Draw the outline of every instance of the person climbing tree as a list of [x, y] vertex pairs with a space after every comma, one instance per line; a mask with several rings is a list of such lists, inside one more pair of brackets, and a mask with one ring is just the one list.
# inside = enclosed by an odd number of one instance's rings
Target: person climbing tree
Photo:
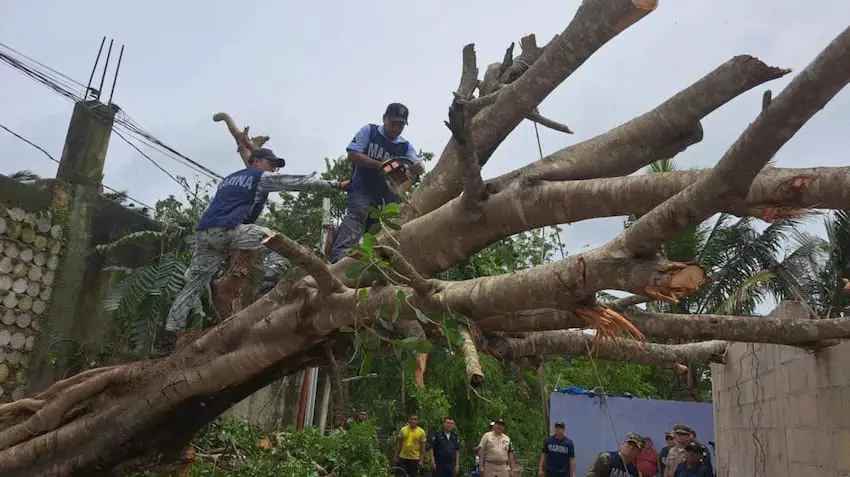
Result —
[[415, 170], [422, 172], [422, 162], [419, 158], [413, 145], [400, 135], [408, 123], [409, 109], [401, 103], [391, 103], [386, 107], [382, 125], [367, 124], [359, 130], [346, 149], [348, 158], [354, 166], [345, 214], [340, 224], [329, 259], [334, 263], [343, 258], [351, 247], [359, 241], [364, 232], [370, 227], [369, 212], [370, 207], [399, 202], [400, 198], [389, 190], [380, 169], [383, 164], [394, 157], [406, 157], [410, 159]]
[[267, 201], [269, 193], [277, 191], [330, 190], [346, 190], [350, 181], [330, 181], [316, 178], [315, 173], [310, 175], [290, 175], [277, 173], [278, 169], [285, 166], [285, 160], [276, 156], [272, 150], [262, 147], [251, 154], [248, 166], [227, 176], [219, 183], [215, 196], [205, 211], [196, 227], [196, 243], [192, 261], [185, 273], [185, 285], [173, 302], [164, 327], [157, 333], [151, 357], [161, 357], [171, 354], [176, 343], [176, 333], [186, 328], [188, 314], [219, 267], [227, 258], [231, 250], [259, 250], [265, 238], [274, 234], [270, 229], [255, 224]]

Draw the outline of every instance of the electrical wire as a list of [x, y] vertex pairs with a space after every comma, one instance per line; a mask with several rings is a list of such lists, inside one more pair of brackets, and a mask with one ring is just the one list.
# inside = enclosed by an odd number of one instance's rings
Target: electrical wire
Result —
[[[0, 128], [1, 128], [16, 138], [24, 142], [43, 153], [47, 158], [60, 165], [60, 161], [58, 160], [42, 147], [2, 124], [0, 124]], [[125, 192], [117, 190], [104, 184], [101, 184], [103, 188], [113, 193], [124, 196], [124, 197], [145, 207], [152, 211], [156, 208], [149, 205], [131, 196]]]
[[[10, 54], [0, 50], [0, 59], [17, 70], [49, 88], [61, 96], [74, 102], [84, 101], [86, 93], [82, 96], [73, 91], [79, 87], [86, 88], [81, 83], [62, 73], [29, 57], [5, 44], [0, 43], [0, 47], [12, 53]], [[174, 149], [143, 129], [123, 111], [119, 111], [113, 119], [113, 131], [119, 129], [167, 157], [211, 178], [221, 180], [223, 176]], [[151, 158], [142, 153], [144, 157], [155, 164], [161, 170], [165, 170]], [[169, 172], [169, 177], [174, 178]], [[16, 59], [14, 55], [21, 57]], [[178, 184], [183, 185], [178, 180]]]

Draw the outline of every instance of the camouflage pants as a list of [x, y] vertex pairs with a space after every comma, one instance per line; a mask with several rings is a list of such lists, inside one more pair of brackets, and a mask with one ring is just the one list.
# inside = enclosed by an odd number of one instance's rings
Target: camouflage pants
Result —
[[199, 231], [195, 235], [196, 240], [194, 253], [192, 261], [185, 273], [185, 285], [173, 302], [166, 321], [165, 329], [169, 331], [181, 331], [185, 329], [188, 315], [200, 300], [201, 296], [220, 265], [226, 261], [231, 250], [259, 250], [262, 246], [262, 240], [274, 233], [268, 228], [253, 224], [242, 224], [233, 229], [215, 228]]

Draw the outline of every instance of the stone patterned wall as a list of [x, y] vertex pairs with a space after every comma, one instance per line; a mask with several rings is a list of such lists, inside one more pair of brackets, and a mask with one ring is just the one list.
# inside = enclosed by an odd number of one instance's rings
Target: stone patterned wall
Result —
[[63, 229], [47, 211], [31, 213], [18, 208], [0, 205], [0, 402], [5, 402], [23, 397], [31, 355], [40, 326], [40, 321], [50, 302], [53, 282], [63, 245], [62, 239]]

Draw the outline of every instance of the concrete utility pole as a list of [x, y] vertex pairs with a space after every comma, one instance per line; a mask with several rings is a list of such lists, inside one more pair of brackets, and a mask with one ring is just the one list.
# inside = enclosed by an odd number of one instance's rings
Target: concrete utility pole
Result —
[[95, 203], [98, 199], [104, 164], [116, 112], [120, 109], [115, 105], [107, 105], [94, 100], [77, 102], [74, 107], [53, 189], [51, 210], [64, 227], [64, 250], [57, 268], [51, 300], [42, 323], [42, 329], [33, 350], [27, 394], [31, 394], [42, 390], [63, 376], [72, 365], [75, 350], [74, 331], [78, 301], [85, 290], [84, 278], [91, 241], [91, 229]]

